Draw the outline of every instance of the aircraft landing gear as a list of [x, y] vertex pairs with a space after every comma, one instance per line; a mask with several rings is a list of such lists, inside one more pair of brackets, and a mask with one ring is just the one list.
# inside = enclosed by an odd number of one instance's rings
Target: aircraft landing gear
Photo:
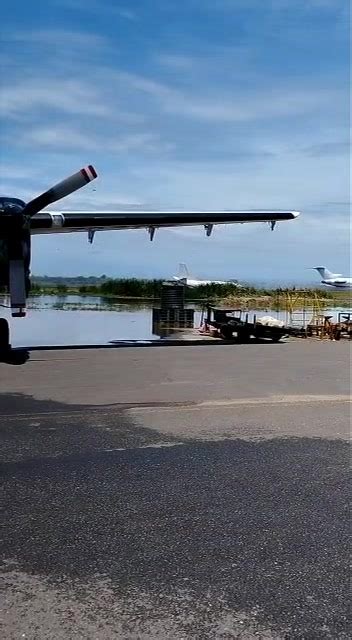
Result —
[[28, 361], [29, 357], [29, 351], [22, 349], [12, 349], [10, 342], [10, 335], [9, 324], [7, 320], [3, 318], [0, 318], [0, 363], [3, 363], [13, 365], [23, 365]]
[[11, 347], [10, 342], [10, 335], [9, 324], [7, 320], [3, 318], [0, 318], [0, 351], [6, 351], [10, 350]]

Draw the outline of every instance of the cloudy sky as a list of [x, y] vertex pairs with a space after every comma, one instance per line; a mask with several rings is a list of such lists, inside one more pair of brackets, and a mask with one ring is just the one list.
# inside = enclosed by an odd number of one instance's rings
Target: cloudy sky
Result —
[[2, 10], [1, 59], [1, 193], [28, 199], [86, 164], [94, 163], [100, 178], [64, 201], [61, 209], [190, 208], [288, 208], [303, 211], [299, 219], [278, 225], [273, 234], [265, 224], [216, 228], [209, 240], [200, 228], [159, 231], [151, 244], [145, 231], [99, 233], [92, 247], [84, 234], [34, 238], [32, 270], [35, 274], [61, 275], [96, 274], [166, 277], [177, 272], [179, 262], [185, 262], [196, 277], [235, 277], [250, 281], [315, 282], [315, 276], [306, 268], [322, 264], [344, 274], [350, 270], [349, 194], [349, 0], [58, 0], [6, 1]]

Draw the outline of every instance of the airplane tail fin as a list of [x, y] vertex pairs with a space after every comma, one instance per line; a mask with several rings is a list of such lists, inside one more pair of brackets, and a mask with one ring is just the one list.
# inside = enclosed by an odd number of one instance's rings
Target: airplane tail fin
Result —
[[179, 266], [178, 277], [181, 278], [188, 278], [190, 274], [189, 273], [187, 266], [185, 263], [180, 263]]
[[314, 267], [314, 269], [318, 271], [321, 276], [324, 280], [336, 278], [342, 275], [333, 273], [323, 266], [318, 266], [320, 267]]

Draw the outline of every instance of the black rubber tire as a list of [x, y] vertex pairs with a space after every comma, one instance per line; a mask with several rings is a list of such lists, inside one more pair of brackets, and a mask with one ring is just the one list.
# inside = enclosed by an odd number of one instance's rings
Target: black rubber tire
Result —
[[249, 343], [250, 339], [250, 333], [246, 330], [239, 330], [238, 333], [238, 342], [246, 344], [247, 343]]
[[227, 324], [223, 324], [220, 328], [220, 334], [221, 338], [228, 340], [231, 340], [233, 337], [233, 327], [232, 327]]
[[10, 336], [9, 325], [7, 320], [3, 318], [0, 318], [0, 349], [8, 349], [10, 346]]

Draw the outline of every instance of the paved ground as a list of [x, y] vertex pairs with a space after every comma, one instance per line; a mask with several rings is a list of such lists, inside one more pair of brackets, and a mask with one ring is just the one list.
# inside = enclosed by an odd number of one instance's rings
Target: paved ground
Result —
[[40, 640], [45, 638], [148, 639], [348, 638], [348, 494], [347, 485], [350, 414], [349, 346], [345, 343], [297, 342], [284, 344], [51, 351], [33, 351], [24, 366], [0, 365], [1, 456], [2, 498], [5, 516], [2, 521], [2, 575], [3, 579], [2, 638]]

